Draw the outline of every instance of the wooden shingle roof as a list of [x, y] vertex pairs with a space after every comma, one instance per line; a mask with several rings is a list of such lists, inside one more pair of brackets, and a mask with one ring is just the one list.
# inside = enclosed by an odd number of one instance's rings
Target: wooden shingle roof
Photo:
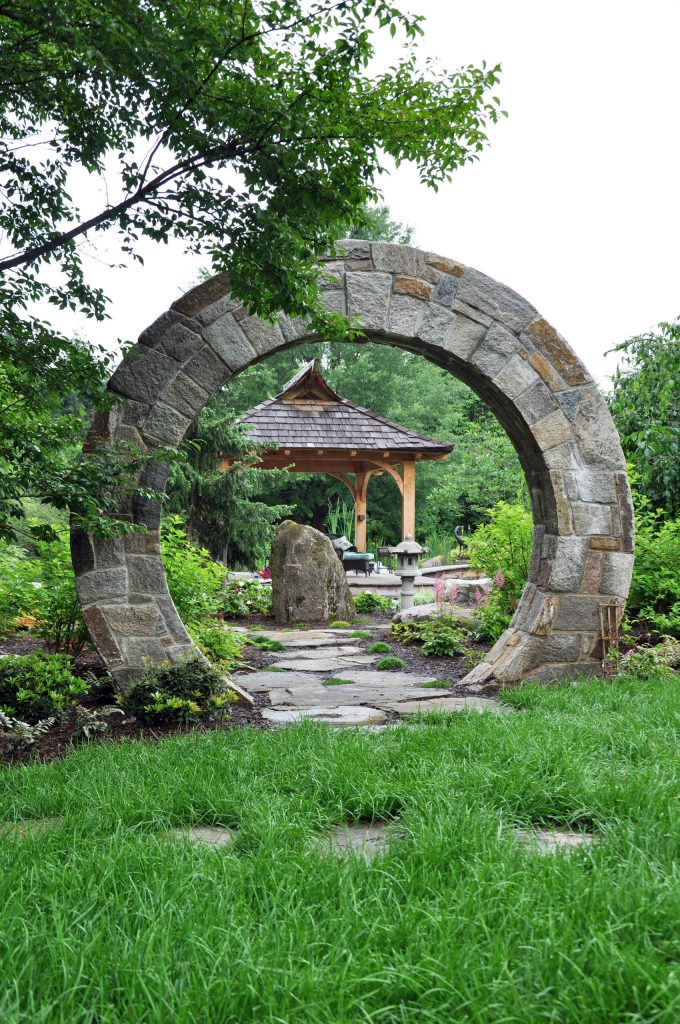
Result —
[[453, 449], [451, 444], [418, 435], [338, 396], [328, 385], [321, 374], [314, 359], [289, 381], [278, 395], [261, 403], [242, 415], [238, 421], [249, 427], [247, 436], [255, 442], [272, 444], [289, 449], [311, 448], [329, 450], [344, 450], [348, 449], [421, 452], [434, 456], [447, 454]]

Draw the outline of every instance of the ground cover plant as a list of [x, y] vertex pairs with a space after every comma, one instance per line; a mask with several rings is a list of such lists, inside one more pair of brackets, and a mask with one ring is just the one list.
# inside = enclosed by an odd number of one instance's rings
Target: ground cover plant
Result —
[[[155, 744], [131, 743], [82, 747], [58, 763], [0, 770], [0, 817], [5, 820], [62, 818], [41, 831], [0, 831], [0, 1019], [5, 1023], [73, 1024], [217, 1020], [247, 1022], [372, 1022], [475, 1021], [672, 1024], [680, 1012], [680, 980], [675, 967], [680, 897], [675, 866], [680, 832], [677, 810], [677, 724], [680, 696], [666, 673], [642, 683], [634, 676], [550, 687], [524, 687], [507, 694], [516, 714], [431, 716], [428, 725], [368, 733], [309, 724], [265, 734], [251, 731], [193, 734]], [[397, 819], [400, 836], [378, 861], [327, 854], [321, 838], [330, 826], [347, 821]], [[540, 857], [515, 843], [512, 830], [542, 824], [572, 826], [598, 837], [586, 850]], [[223, 824], [233, 830], [234, 842], [217, 850], [170, 838], [168, 829], [194, 823]]]

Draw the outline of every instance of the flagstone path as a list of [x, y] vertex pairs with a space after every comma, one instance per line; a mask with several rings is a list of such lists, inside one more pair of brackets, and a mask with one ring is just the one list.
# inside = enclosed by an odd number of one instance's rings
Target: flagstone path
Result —
[[375, 728], [387, 726], [391, 712], [401, 716], [416, 712], [439, 711], [469, 711], [503, 713], [508, 710], [492, 698], [475, 696], [453, 696], [448, 688], [432, 688], [432, 676], [418, 675], [403, 671], [380, 671], [375, 667], [381, 656], [367, 653], [365, 648], [358, 646], [352, 630], [324, 629], [290, 631], [282, 630], [258, 631], [257, 636], [279, 641], [285, 648], [267, 670], [237, 673], [235, 681], [251, 693], [265, 693], [272, 706], [263, 710], [263, 717], [273, 724], [282, 726], [307, 718], [336, 727], [359, 726]]

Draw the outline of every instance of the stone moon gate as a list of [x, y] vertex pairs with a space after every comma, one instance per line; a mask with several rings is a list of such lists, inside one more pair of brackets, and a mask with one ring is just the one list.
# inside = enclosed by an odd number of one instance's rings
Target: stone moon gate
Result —
[[[533, 553], [528, 581], [510, 627], [466, 680], [514, 683], [528, 677], [545, 681], [600, 671], [600, 604], [615, 604], [622, 614], [633, 564], [633, 509], [619, 437], [599, 389], [567, 343], [522, 296], [480, 272], [443, 257], [407, 246], [347, 240], [340, 245], [345, 257], [324, 260], [323, 298], [328, 309], [359, 319], [367, 340], [395, 345], [424, 356], [470, 386], [497, 416], [517, 451], [531, 495], [534, 524]], [[310, 334], [304, 322], [282, 316], [275, 325], [259, 319], [230, 297], [228, 277], [219, 275], [188, 292], [146, 330], [111, 378], [108, 388], [118, 400], [111, 411], [95, 416], [85, 447], [131, 442], [150, 454], [160, 446], [177, 446], [193, 419], [216, 392], [240, 371], [280, 350], [319, 338]], [[119, 686], [125, 688], [141, 670], [144, 660], [176, 660], [194, 649], [169, 594], [160, 552], [161, 502], [138, 498], [119, 510], [122, 516], [148, 529], [123, 538], [100, 540], [77, 528], [72, 531], [72, 553], [79, 597], [92, 639]], [[168, 467], [151, 461], [139, 478], [143, 488], [163, 491]]]

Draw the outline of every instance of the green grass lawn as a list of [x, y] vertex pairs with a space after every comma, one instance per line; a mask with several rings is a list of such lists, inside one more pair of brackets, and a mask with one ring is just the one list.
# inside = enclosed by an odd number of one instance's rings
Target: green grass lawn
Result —
[[[420, 729], [398, 728], [375, 734], [308, 724], [271, 733], [239, 731], [190, 735], [153, 745], [138, 742], [84, 746], [61, 762], [0, 771], [0, 819], [64, 817], [54, 831], [0, 839], [0, 1022], [199, 1024], [379, 1022], [613, 1024], [680, 1020], [679, 931], [680, 912], [678, 743], [679, 685], [662, 676], [650, 682], [625, 681], [515, 690], [508, 697], [519, 713], [504, 716], [465, 714], [434, 718]], [[334, 822], [397, 817], [401, 834], [383, 858], [340, 860], [322, 851], [317, 839]], [[585, 850], [540, 857], [516, 844], [512, 829], [543, 823], [593, 829], [600, 839]], [[164, 828], [187, 823], [219, 823], [239, 829], [235, 842], [218, 850], [164, 838]]]

